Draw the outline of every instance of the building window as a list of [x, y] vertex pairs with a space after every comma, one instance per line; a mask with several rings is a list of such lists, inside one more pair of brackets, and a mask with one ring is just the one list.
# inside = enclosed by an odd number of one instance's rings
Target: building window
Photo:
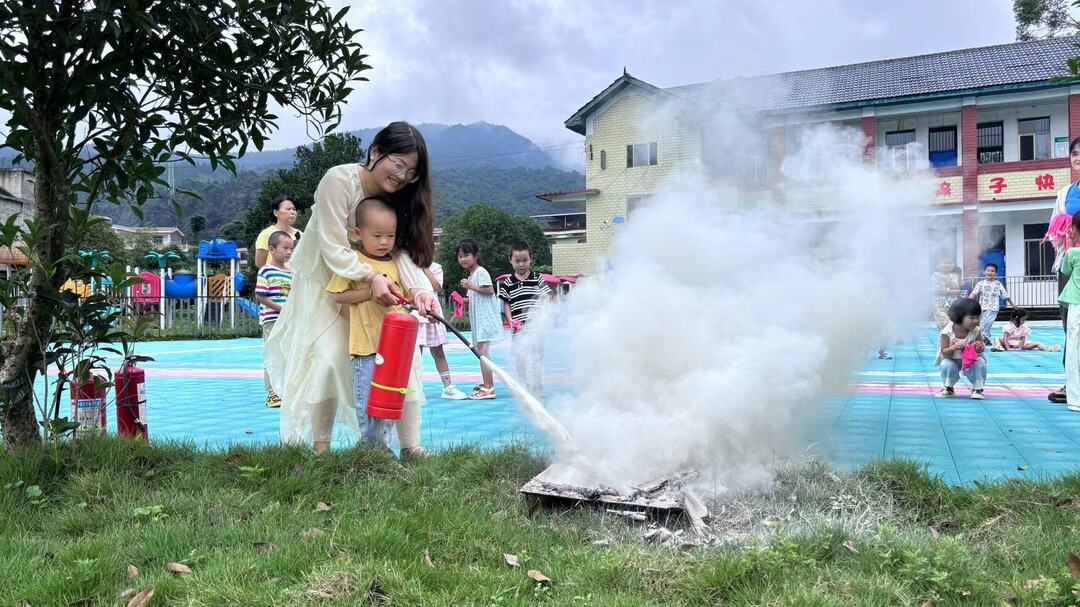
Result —
[[1019, 160], [1038, 160], [1050, 158], [1050, 117], [1018, 120], [1019, 146]]
[[651, 195], [640, 195], [628, 196], [627, 201], [627, 213], [628, 217], [647, 206], [653, 200], [654, 196], [650, 194]]
[[906, 130], [902, 131], [886, 132], [885, 139], [886, 152], [884, 158], [885, 168], [901, 171], [905, 171], [909, 169], [909, 144], [915, 143], [915, 130]]
[[600, 155], [600, 169], [605, 171], [606, 167], [606, 152], [605, 150], [601, 150]]
[[593, 145], [589, 143], [588, 148], [588, 157], [589, 161], [592, 161], [594, 157], [593, 154]]
[[1044, 242], [1043, 239], [1050, 225], [1043, 222], [1043, 224], [1024, 224], [1024, 236], [1025, 276], [1047, 276], [1053, 274], [1052, 269], [1055, 253], [1052, 245], [1048, 242]]
[[977, 124], [977, 155], [979, 164], [1004, 162], [1003, 143], [1003, 122], [995, 122], [993, 123]]
[[164, 244], [164, 236], [158, 235], [159, 236], [154, 236], [152, 237], [154, 245], [155, 244]]
[[639, 166], [655, 165], [658, 164], [657, 155], [657, 142], [627, 145], [627, 168]]
[[955, 125], [946, 127], [936, 127], [929, 130], [929, 161], [932, 167], [948, 167], [957, 165], [957, 129]]

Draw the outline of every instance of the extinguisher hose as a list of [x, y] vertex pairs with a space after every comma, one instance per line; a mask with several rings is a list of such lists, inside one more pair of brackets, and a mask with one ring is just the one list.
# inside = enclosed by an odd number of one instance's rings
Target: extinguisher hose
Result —
[[[426, 315], [442, 323], [445, 327], [459, 338], [464, 344], [480, 361], [484, 360], [481, 355], [464, 335], [449, 322], [430, 309]], [[415, 310], [415, 306], [403, 298], [398, 296], [399, 301], [403, 307], [409, 310]]]

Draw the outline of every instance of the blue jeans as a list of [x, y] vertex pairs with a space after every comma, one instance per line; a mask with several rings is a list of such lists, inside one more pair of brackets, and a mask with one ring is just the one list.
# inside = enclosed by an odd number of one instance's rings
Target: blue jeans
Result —
[[985, 359], [980, 355], [974, 365], [965, 370], [961, 370], [961, 363], [960, 359], [948, 358], [943, 359], [940, 368], [942, 380], [945, 387], [954, 387], [959, 380], [961, 373], [972, 383], [972, 389], [979, 390], [983, 389], [987, 375], [987, 364]]
[[361, 442], [377, 445], [392, 453], [390, 431], [394, 424], [393, 420], [385, 419], [366, 415], [366, 405], [370, 395], [371, 385], [375, 364], [375, 354], [365, 356], [353, 356], [352, 361], [355, 411], [360, 431], [360, 438]]

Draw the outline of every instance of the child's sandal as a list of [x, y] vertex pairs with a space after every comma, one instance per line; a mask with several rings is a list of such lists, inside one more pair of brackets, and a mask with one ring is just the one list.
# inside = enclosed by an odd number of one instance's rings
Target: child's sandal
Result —
[[476, 386], [468, 398], [471, 400], [478, 400], [495, 399], [495, 392], [494, 388], [486, 388], [482, 386]]
[[400, 450], [400, 456], [402, 460], [420, 459], [429, 457], [430, 453], [421, 446], [416, 446], [409, 448]]

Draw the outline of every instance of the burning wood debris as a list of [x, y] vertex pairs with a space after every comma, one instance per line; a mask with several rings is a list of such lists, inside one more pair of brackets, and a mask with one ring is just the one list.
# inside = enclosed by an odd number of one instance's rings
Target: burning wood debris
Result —
[[[623, 493], [616, 489], [604, 486], [588, 487], [557, 482], [562, 476], [558, 465], [546, 469], [519, 489], [532, 513], [544, 508], [562, 508], [593, 507], [634, 522], [652, 523], [643, 534], [644, 540], [682, 545], [694, 545], [708, 542], [712, 535], [706, 522], [710, 515], [705, 503], [687, 486], [689, 481], [697, 477], [698, 472], [690, 471], [634, 486], [629, 493]], [[672, 531], [660, 523], [689, 521], [689, 529]]]

